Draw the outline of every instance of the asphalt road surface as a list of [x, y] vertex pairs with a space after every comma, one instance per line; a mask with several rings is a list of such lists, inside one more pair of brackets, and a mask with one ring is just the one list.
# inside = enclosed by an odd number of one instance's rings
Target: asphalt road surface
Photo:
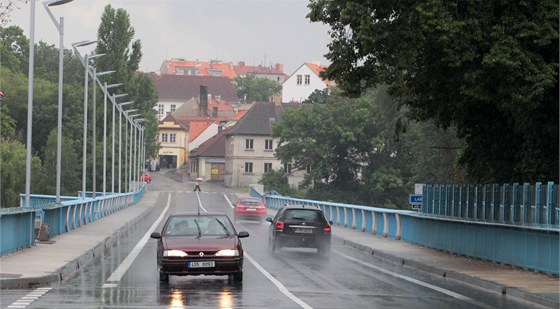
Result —
[[156, 241], [148, 237], [153, 230], [159, 231], [168, 214], [177, 211], [213, 211], [225, 212], [232, 218], [231, 203], [235, 202], [235, 191], [217, 184], [205, 183], [200, 194], [193, 192], [194, 183], [179, 183], [154, 172], [154, 179], [148, 190], [161, 192], [156, 207], [144, 218], [118, 237], [118, 242], [68, 280], [43, 288], [31, 290], [1, 290], [2, 308], [18, 308], [9, 306], [15, 301], [27, 297], [35, 297], [35, 301], [23, 308], [276, 308], [509, 308], [530, 308], [536, 305], [502, 297], [497, 293], [418, 271], [414, 269], [377, 260], [370, 255], [343, 245], [334, 238], [330, 256], [324, 257], [318, 255], [314, 249], [284, 249], [273, 255], [268, 248], [268, 224], [243, 221], [235, 225], [238, 231], [249, 231], [250, 237], [241, 239], [245, 250], [244, 281], [240, 283], [228, 282], [227, 277], [212, 276], [170, 277], [170, 283], [160, 283], [156, 266]]

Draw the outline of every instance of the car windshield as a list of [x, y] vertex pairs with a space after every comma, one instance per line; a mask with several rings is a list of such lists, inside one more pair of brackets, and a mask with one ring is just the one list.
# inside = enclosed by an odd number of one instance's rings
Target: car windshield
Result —
[[284, 216], [284, 220], [303, 220], [309, 222], [323, 222], [323, 216], [321, 212], [315, 210], [299, 209], [294, 209], [292, 210], [287, 210]]
[[235, 234], [234, 229], [229, 219], [225, 216], [198, 216], [174, 216], [170, 218], [163, 233], [166, 236], [195, 236], [199, 237], [208, 236], [221, 236], [228, 237], [231, 235]]
[[259, 199], [254, 198], [252, 199], [241, 199], [240, 202], [241, 204], [250, 205], [257, 205], [261, 204], [261, 200]]

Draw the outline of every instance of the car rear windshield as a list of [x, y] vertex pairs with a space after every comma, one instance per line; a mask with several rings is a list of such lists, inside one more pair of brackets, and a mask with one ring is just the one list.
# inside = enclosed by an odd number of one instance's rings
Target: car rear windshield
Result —
[[261, 204], [261, 200], [259, 199], [241, 199], [240, 202], [242, 204], [247, 204], [256, 205]]
[[308, 209], [291, 209], [293, 210], [288, 210], [286, 211], [284, 216], [284, 220], [304, 220], [308, 222], [311, 222], [324, 223], [325, 220], [323, 215], [321, 211]]

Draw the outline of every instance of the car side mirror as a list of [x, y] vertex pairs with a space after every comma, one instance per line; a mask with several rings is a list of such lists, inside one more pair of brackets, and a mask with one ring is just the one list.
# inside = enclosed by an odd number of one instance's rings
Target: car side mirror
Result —
[[159, 239], [161, 239], [161, 234], [158, 232], [153, 232], [150, 236], [150, 238]]
[[273, 219], [270, 217], [268, 217], [264, 220], [271, 223], [273, 222]]
[[239, 232], [238, 233], [238, 238], [244, 238], [249, 237], [249, 233], [246, 231], [241, 231]]
[[331, 220], [328, 221], [330, 225], [334, 225], [333, 221]]

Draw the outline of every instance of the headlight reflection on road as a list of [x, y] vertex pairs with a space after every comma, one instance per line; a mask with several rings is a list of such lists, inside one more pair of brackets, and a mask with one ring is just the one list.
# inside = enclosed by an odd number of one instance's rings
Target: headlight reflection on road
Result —
[[171, 295], [171, 299], [169, 307], [170, 308], [174, 309], [185, 308], [183, 301], [183, 295], [182, 291], [178, 290], [174, 290], [172, 294]]
[[220, 309], [233, 308], [233, 301], [231, 293], [231, 291], [221, 291], [219, 295], [219, 307]]

